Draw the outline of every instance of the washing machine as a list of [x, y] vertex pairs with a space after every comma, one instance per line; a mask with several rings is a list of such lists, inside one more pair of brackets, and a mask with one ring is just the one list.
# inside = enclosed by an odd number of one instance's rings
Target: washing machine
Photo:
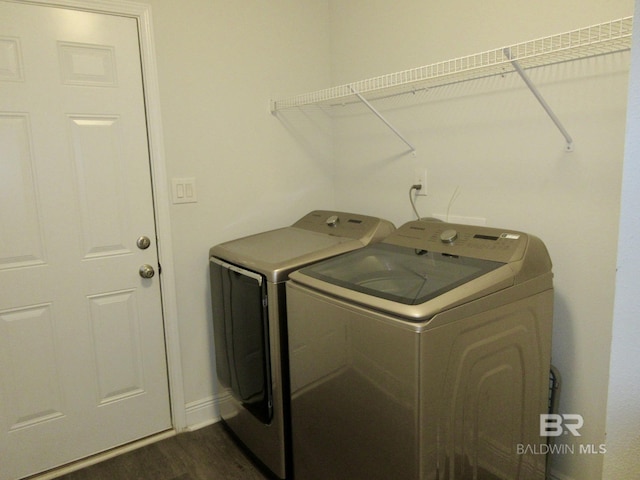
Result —
[[219, 405], [221, 419], [236, 439], [244, 445], [253, 457], [278, 478], [291, 478], [291, 441], [289, 407], [289, 386], [285, 284], [291, 271], [316, 261], [354, 250], [379, 241], [389, 235], [395, 228], [391, 222], [370, 216], [330, 211], [312, 211], [290, 226], [234, 240], [212, 247], [209, 252], [213, 327], [217, 380], [221, 388]]
[[411, 479], [428, 480], [545, 480], [545, 458], [531, 450], [547, 440], [540, 436], [540, 415], [548, 412], [549, 381], [553, 303], [552, 264], [544, 243], [536, 237], [519, 231], [416, 220], [400, 227], [380, 243], [305, 267], [291, 274], [286, 286], [289, 332], [294, 478], [308, 480]]

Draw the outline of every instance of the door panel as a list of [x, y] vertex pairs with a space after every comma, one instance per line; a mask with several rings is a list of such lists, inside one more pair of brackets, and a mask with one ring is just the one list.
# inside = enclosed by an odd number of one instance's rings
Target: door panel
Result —
[[43, 263], [43, 248], [39, 222], [39, 213], [34, 182], [33, 167], [30, 145], [29, 118], [24, 114], [2, 114], [0, 118], [0, 141], [3, 147], [2, 173], [0, 177], [0, 194], [3, 200], [0, 204], [0, 224], [4, 227], [0, 233], [0, 269], [32, 265]]
[[141, 341], [139, 334], [140, 326], [139, 322], [137, 297], [134, 291], [112, 292], [89, 297], [91, 330], [96, 362], [96, 380], [98, 392], [98, 398], [101, 405], [128, 397], [144, 393]]
[[[142, 279], [137, 270], [143, 264], [158, 266], [137, 21], [133, 18], [0, 0], [0, 229], [0, 480], [24, 477], [171, 428], [159, 276]], [[135, 240], [144, 234], [152, 239], [149, 249], [141, 250]]]
[[130, 218], [129, 205], [124, 177], [126, 170], [122, 164], [122, 153], [118, 148], [123, 142], [121, 127], [117, 117], [111, 116], [89, 116], [70, 115], [68, 119], [70, 136], [73, 147], [72, 152], [78, 188], [78, 201], [80, 208], [82, 239], [85, 258], [96, 258], [110, 255], [130, 253], [125, 245], [128, 231], [126, 220]]
[[0, 317], [4, 325], [2, 340], [2, 363], [3, 383], [8, 387], [3, 400], [10, 415], [8, 419], [8, 428], [12, 431], [36, 425], [41, 422], [49, 421], [62, 416], [62, 405], [60, 375], [57, 367], [56, 346], [52, 340], [54, 329], [51, 305], [36, 305], [4, 312]]

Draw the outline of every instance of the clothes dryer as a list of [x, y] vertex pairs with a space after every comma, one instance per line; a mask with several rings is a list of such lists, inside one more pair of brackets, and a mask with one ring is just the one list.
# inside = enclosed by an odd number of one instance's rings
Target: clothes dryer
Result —
[[285, 283], [291, 271], [314, 262], [357, 249], [382, 240], [395, 229], [392, 223], [375, 217], [332, 211], [312, 211], [290, 226], [234, 240], [212, 247], [209, 252], [213, 327], [217, 378], [222, 390], [220, 394], [220, 413], [222, 420], [233, 434], [259, 462], [279, 478], [290, 478], [291, 463], [287, 331], [285, 300]]
[[540, 415], [548, 412], [553, 296], [551, 261], [542, 240], [519, 231], [414, 220], [402, 226], [380, 243], [312, 265], [291, 274], [286, 286], [289, 330], [294, 476], [300, 479], [367, 480], [396, 478], [406, 480], [545, 480], [545, 459], [523, 446], [541, 444]]

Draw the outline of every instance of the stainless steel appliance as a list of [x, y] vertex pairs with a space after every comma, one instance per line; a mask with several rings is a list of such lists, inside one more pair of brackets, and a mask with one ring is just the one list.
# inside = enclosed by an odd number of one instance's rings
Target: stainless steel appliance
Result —
[[220, 417], [240, 442], [246, 446], [253, 456], [279, 478], [290, 478], [291, 465], [287, 333], [284, 283], [292, 270], [326, 258], [357, 249], [381, 240], [396, 228], [388, 221], [368, 216], [332, 211], [312, 211], [291, 226], [257, 234], [221, 244], [210, 249], [210, 272], [216, 370], [221, 389]]
[[530, 234], [509, 230], [421, 221], [404, 224], [382, 242], [307, 267], [291, 274], [286, 286], [289, 329], [294, 478], [308, 480], [436, 479], [441, 480], [545, 480], [545, 459], [524, 446], [540, 444], [540, 414], [548, 413], [548, 402], [553, 299], [551, 261], [543, 242]]

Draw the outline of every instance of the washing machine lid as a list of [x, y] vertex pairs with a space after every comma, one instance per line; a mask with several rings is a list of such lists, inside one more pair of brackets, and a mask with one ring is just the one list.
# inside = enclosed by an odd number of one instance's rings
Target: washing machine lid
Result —
[[292, 273], [289, 280], [328, 295], [372, 309], [387, 312], [417, 322], [428, 320], [438, 313], [498, 292], [506, 293], [498, 301], [511, 301], [518, 295], [530, 295], [552, 287], [551, 261], [543, 242], [535, 236], [511, 230], [427, 221], [414, 221], [401, 226], [380, 243], [368, 246], [361, 250], [315, 264]]
[[457, 256], [382, 243], [378, 244], [306, 267], [300, 272], [310, 277], [357, 292], [407, 305], [418, 305], [426, 302], [504, 265], [505, 263], [482, 259]]

